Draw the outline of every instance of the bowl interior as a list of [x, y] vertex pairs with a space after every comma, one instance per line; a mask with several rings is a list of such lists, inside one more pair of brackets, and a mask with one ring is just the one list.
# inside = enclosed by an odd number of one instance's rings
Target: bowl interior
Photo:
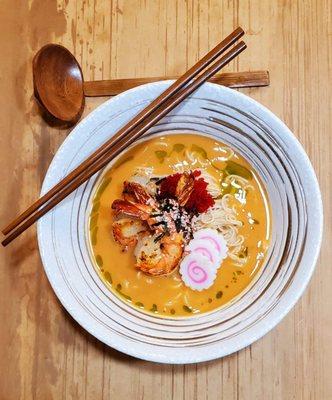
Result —
[[[186, 363], [204, 361], [226, 355], [253, 342], [277, 324], [296, 302], [307, 284], [313, 271], [320, 247], [322, 227], [322, 208], [319, 187], [312, 167], [303, 149], [294, 136], [282, 122], [264, 107], [246, 96], [226, 88], [211, 84], [206, 84], [150, 130], [148, 134], [162, 134], [166, 132], [196, 132], [211, 136], [233, 148], [247, 159], [259, 174], [269, 196], [273, 224], [270, 248], [265, 267], [249, 289], [233, 302], [213, 312], [183, 319], [159, 318], [139, 312], [121, 301], [106, 288], [92, 265], [86, 233], [86, 217], [97, 174], [38, 222], [38, 239], [44, 267], [53, 288], [64, 306], [83, 327], [105, 343], [130, 355], [154, 361], [172, 363]], [[77, 125], [58, 151], [48, 171], [42, 189], [42, 194], [55, 184], [97, 148], [168, 86], [171, 82], [159, 82], [133, 89], [105, 103]]]
[[[151, 316], [152, 314], [125, 301], [115, 294], [106, 283], [105, 280], [100, 277], [99, 268], [96, 262], [91, 241], [91, 235], [89, 231], [89, 225], [90, 217], [93, 205], [93, 200], [99, 187], [102, 182], [105, 175], [117, 161], [121, 157], [139, 143], [143, 143], [153, 137], [159, 137], [171, 135], [192, 134], [204, 136], [218, 140], [217, 137], [204, 133], [192, 131], [182, 131], [174, 130], [172, 131], [160, 131], [156, 133], [149, 133], [129, 147], [109, 163], [97, 176], [92, 187], [91, 188], [85, 214], [85, 229], [86, 245], [88, 249], [91, 264], [103, 283], [110, 292], [110, 296], [120, 299], [123, 303], [132, 307], [132, 308], [140, 313]], [[256, 282], [260, 277], [264, 269], [269, 267], [268, 264], [271, 260], [271, 256], [276, 245], [277, 234], [279, 227], [275, 228], [272, 222], [272, 210], [270, 210], [270, 196], [268, 192], [268, 188], [263, 187], [262, 189], [265, 194], [267, 203], [266, 207], [269, 211], [270, 215], [268, 217], [270, 228], [269, 228], [271, 235], [270, 244], [264, 261], [254, 278], [244, 290], [225, 304], [210, 311], [198, 314], [183, 316], [170, 316], [158, 314], [154, 317], [158, 318], [174, 320], [182, 319], [199, 318], [203, 315], [210, 314], [218, 311], [235, 303], [249, 292], [254, 287]], [[256, 172], [262, 184], [263, 184], [263, 180], [257, 170]], [[250, 162], [247, 158], [247, 154], [241, 154], [243, 158]]]

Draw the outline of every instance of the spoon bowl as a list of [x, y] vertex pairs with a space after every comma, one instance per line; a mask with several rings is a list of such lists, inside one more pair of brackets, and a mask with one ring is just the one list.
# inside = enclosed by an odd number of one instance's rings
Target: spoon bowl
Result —
[[54, 118], [64, 123], [74, 124], [78, 121], [83, 111], [85, 102], [83, 86], [83, 75], [79, 64], [71, 52], [61, 45], [53, 44], [48, 44], [41, 48], [35, 56], [33, 60], [33, 73], [34, 93], [36, 98], [42, 107]]

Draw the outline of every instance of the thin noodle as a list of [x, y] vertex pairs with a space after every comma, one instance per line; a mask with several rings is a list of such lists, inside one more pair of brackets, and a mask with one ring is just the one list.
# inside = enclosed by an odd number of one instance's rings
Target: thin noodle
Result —
[[240, 176], [236, 175], [229, 175], [225, 177], [224, 182], [228, 184], [231, 184], [236, 187], [245, 189], [250, 189], [254, 190], [254, 187], [248, 183], [248, 180]]
[[187, 294], [186, 292], [183, 296], [183, 298], [184, 302], [187, 307], [191, 307], [189, 300], [187, 296]]
[[182, 296], [182, 292], [179, 292], [177, 295], [166, 303], [165, 302], [165, 306], [170, 306], [174, 305], [174, 301], [175, 302]]
[[246, 257], [239, 258], [238, 255], [241, 250], [244, 241], [244, 237], [238, 234], [238, 229], [242, 226], [242, 222], [237, 219], [236, 212], [234, 208], [230, 206], [229, 202], [234, 196], [230, 194], [226, 194], [220, 199], [215, 200], [215, 204], [204, 213], [194, 217], [193, 222], [194, 231], [205, 228], [211, 228], [220, 231], [223, 235], [227, 244], [229, 257], [239, 265], [244, 265], [248, 261]]
[[218, 160], [223, 161], [227, 161], [231, 159], [234, 155], [235, 154], [233, 150], [231, 148], [227, 147], [219, 147], [218, 150], [222, 150], [223, 151], [228, 155], [224, 156], [218, 156]]

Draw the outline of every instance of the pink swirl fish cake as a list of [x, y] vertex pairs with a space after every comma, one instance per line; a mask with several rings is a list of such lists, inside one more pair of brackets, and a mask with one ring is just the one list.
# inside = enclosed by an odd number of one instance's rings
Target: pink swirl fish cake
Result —
[[180, 272], [182, 279], [186, 286], [190, 287], [191, 289], [199, 291], [209, 288], [213, 283], [216, 277], [216, 269], [210, 261], [204, 256], [198, 253], [191, 253], [184, 257], [180, 266]]

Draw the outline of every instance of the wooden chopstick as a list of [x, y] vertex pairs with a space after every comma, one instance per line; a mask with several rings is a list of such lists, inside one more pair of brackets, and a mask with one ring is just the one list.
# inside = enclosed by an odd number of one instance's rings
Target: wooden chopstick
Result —
[[[125, 79], [118, 79], [94, 81], [90, 82], [88, 81], [84, 82], [84, 94], [89, 97], [104, 96], [113, 96], [123, 92], [123, 91], [145, 84], [156, 81], [177, 79], [176, 75], [167, 77], [163, 76], [164, 77], [157, 77]], [[269, 85], [269, 75], [268, 71], [247, 71], [243, 72], [230, 72], [216, 75], [209, 80], [211, 82], [226, 86], [232, 88], [240, 88], [261, 87]]]
[[2, 230], [2, 233], [6, 235], [14, 229], [39, 208], [47, 202], [61, 190], [63, 190], [66, 185], [70, 184], [72, 180], [76, 178], [103, 155], [108, 152], [117, 141], [125, 137], [130, 131], [134, 129], [146, 118], [178, 91], [182, 88], [202, 71], [211, 63], [239, 39], [244, 33], [243, 29], [239, 27], [235, 30], [200, 60], [167, 89], [123, 127], [109, 140], [105, 143], [82, 163], [57, 184]]
[[218, 71], [232, 60], [246, 48], [245, 42], [240, 42], [221, 58], [216, 61], [205, 71], [194, 80], [168, 100], [151, 115], [145, 119], [143, 123], [136, 129], [130, 132], [127, 137], [115, 143], [111, 151], [103, 156], [92, 165], [85, 170], [77, 179], [73, 181], [61, 191], [41, 209], [34, 214], [8, 236], [5, 239], [2, 243], [4, 247], [17, 237], [41, 217], [97, 172], [109, 163], [113, 158], [119, 154], [157, 122], [166, 115]]

